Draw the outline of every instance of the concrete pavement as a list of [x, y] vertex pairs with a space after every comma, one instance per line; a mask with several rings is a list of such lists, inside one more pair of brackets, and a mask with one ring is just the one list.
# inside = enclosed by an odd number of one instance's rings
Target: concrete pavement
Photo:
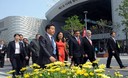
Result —
[[[124, 75], [124, 78], [126, 78], [128, 75], [128, 67], [124, 68], [125, 69], [120, 69], [118, 64], [114, 57], [113, 56], [111, 63], [111, 65], [112, 69], [106, 69], [106, 73], [109, 73], [113, 75], [114, 72], [116, 71], [120, 71], [120, 73]], [[0, 78], [5, 78], [9, 75], [5, 73], [11, 70], [11, 66], [9, 62], [5, 62], [5, 64], [4, 68], [0, 68]], [[123, 66], [128, 66], [128, 55], [122, 55], [124, 56], [120, 56], [123, 64], [125, 65]], [[106, 64], [107, 58], [98, 58], [96, 59], [100, 59], [99, 64]]]

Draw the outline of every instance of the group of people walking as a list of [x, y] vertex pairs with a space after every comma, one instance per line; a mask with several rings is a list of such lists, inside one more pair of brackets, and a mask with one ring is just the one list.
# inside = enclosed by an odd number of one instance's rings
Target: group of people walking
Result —
[[[31, 55], [32, 59], [33, 64], [34, 63], [36, 63], [39, 65], [43, 68], [45, 68], [47, 63], [48, 64], [52, 62], [58, 61], [62, 61], [61, 62], [67, 61], [68, 56], [71, 60], [71, 64], [73, 64], [77, 66], [82, 64], [86, 63], [88, 59], [92, 62], [93, 67], [98, 66], [98, 64], [94, 62], [96, 60], [94, 47], [93, 43], [91, 39], [91, 34], [92, 34], [90, 30], [86, 30], [86, 36], [84, 37], [81, 36], [79, 30], [75, 31], [74, 30], [74, 35], [69, 35], [68, 40], [65, 37], [63, 32], [58, 32], [56, 36], [57, 37], [54, 37], [55, 31], [55, 26], [52, 24], [48, 24], [45, 28], [46, 33], [42, 36], [39, 34], [36, 35], [35, 39], [33, 39], [29, 44], [29, 42], [27, 38], [24, 38], [22, 34], [15, 34], [14, 36], [14, 40], [10, 42], [9, 43], [7, 48], [6, 44], [5, 46], [3, 41], [1, 41], [0, 50], [0, 67], [3, 67], [4, 63], [4, 56], [6, 52], [7, 54], [7, 59], [8, 57], [12, 65], [13, 70], [17, 70], [16, 71], [13, 75], [14, 78], [15, 78], [15, 75], [20, 75], [24, 74], [19, 72], [21, 68], [29, 65], [29, 60]], [[110, 34], [111, 36], [108, 40], [108, 54], [109, 54], [106, 66], [107, 68], [111, 68], [110, 65], [112, 56], [114, 56], [119, 64], [121, 69], [125, 67], [122, 63], [119, 56], [119, 50], [118, 43], [115, 39], [115, 32], [111, 32]]]

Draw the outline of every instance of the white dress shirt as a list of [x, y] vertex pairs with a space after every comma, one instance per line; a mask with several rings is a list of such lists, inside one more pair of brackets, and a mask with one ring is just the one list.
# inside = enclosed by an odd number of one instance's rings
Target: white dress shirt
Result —
[[15, 54], [20, 54], [20, 47], [19, 42], [15, 42]]
[[[56, 55], [56, 42], [54, 41], [53, 45], [52, 43], [54, 50], [53, 54], [55, 52]], [[47, 35], [49, 36], [51, 43], [52, 41], [52, 36], [51, 35], [47, 33]]]
[[0, 50], [2, 50], [3, 46], [3, 44], [0, 45]]

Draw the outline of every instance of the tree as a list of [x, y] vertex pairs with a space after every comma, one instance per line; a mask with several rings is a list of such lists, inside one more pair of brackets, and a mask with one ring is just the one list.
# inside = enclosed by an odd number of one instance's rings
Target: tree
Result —
[[80, 21], [78, 18], [80, 18], [76, 15], [73, 16], [70, 17], [69, 16], [65, 22], [67, 24], [63, 26], [62, 29], [69, 32], [69, 33], [73, 35], [73, 32], [76, 30], [81, 30], [85, 27], [84, 26]]
[[128, 0], [123, 0], [117, 9], [119, 12], [119, 16], [123, 17], [122, 22], [121, 20], [123, 26], [124, 24], [125, 28], [121, 31], [124, 31], [126, 34], [126, 49], [127, 47], [126, 52], [128, 49], [128, 39], [127, 41], [128, 37], [127, 39], [128, 35]]
[[[98, 28], [96, 29], [100, 30], [97, 32], [101, 34], [110, 33], [108, 32], [112, 31], [111, 22], [106, 20], [100, 19], [101, 20], [97, 21], [97, 26]], [[103, 40], [102, 38], [103, 42], [103, 45], [106, 50], [106, 45], [107, 47], [105, 36], [103, 34]], [[101, 46], [100, 45], [100, 47], [101, 47]]]
[[125, 25], [126, 28], [128, 28], [128, 0], [123, 0], [119, 6], [119, 8], [117, 10], [119, 11], [119, 15], [123, 17], [122, 21], [121, 21], [123, 25]]

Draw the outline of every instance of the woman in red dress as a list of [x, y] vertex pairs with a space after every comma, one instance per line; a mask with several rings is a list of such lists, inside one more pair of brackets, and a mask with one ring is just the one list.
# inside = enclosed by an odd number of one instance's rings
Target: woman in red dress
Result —
[[66, 47], [66, 43], [64, 39], [64, 36], [62, 32], [58, 32], [57, 36], [56, 37], [56, 44], [58, 49], [59, 61], [64, 62], [65, 61], [65, 57]]

